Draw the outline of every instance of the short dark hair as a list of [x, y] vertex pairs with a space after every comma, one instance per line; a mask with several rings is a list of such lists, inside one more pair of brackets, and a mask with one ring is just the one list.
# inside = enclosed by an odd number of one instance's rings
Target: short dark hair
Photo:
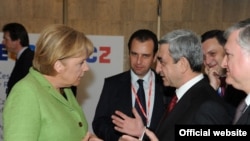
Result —
[[136, 39], [142, 42], [152, 39], [154, 44], [154, 50], [153, 48], [154, 55], [155, 55], [158, 49], [158, 40], [156, 34], [151, 31], [147, 29], [140, 29], [136, 31], [131, 35], [131, 36], [128, 42], [128, 48], [130, 52], [131, 46], [133, 39]]
[[5, 25], [4, 26], [2, 30], [4, 32], [9, 32], [10, 34], [10, 36], [11, 40], [15, 41], [16, 40], [20, 39], [20, 40], [22, 47], [29, 46], [29, 39], [27, 31], [23, 25], [19, 23], [9, 23]]
[[209, 39], [214, 38], [216, 38], [220, 45], [224, 46], [226, 42], [226, 39], [224, 37], [224, 32], [223, 30], [215, 29], [213, 30], [211, 30], [207, 31], [201, 35], [201, 39], [202, 43]]

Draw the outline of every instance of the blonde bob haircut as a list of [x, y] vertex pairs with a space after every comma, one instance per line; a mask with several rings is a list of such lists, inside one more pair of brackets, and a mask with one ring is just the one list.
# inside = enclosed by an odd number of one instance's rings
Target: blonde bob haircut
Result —
[[65, 25], [54, 24], [46, 27], [42, 32], [38, 40], [36, 45], [34, 58], [33, 61], [33, 68], [43, 74], [52, 76], [56, 74], [56, 72], [54, 69], [54, 65], [57, 60], [62, 60], [67, 58], [71, 58], [83, 56], [87, 59], [93, 52], [94, 48], [92, 43], [85, 35], [85, 34]]

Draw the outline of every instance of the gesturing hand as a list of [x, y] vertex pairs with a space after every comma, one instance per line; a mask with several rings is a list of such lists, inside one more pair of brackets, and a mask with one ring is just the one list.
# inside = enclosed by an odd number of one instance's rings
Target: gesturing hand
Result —
[[[118, 141], [140, 141], [140, 140], [134, 137], [128, 135], [124, 135], [120, 137]], [[159, 141], [155, 134], [151, 131], [148, 129], [146, 129], [146, 132], [145, 132], [148, 137], [149, 137], [150, 141]]]
[[81, 140], [84, 141], [103, 141], [103, 140], [99, 138], [95, 135], [89, 132], [87, 132], [87, 133], [83, 139]]
[[145, 125], [144, 127], [143, 122], [140, 116], [136, 110], [137, 109], [133, 108], [132, 111], [135, 117], [136, 118], [132, 118], [128, 116], [120, 111], [115, 111], [115, 115], [111, 115], [112, 121], [115, 125], [115, 130], [119, 131], [119, 132], [127, 134], [133, 136], [140, 137], [142, 135], [145, 128]]

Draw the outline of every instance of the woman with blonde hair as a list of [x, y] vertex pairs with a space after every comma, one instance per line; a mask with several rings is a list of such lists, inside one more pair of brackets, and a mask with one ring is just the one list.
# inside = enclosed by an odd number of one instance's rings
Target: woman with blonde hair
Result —
[[28, 74], [14, 86], [4, 106], [3, 119], [3, 124], [4, 140], [7, 141], [74, 141], [100, 140], [96, 136], [88, 132], [88, 125], [85, 116], [81, 107], [74, 96], [70, 87], [78, 85], [85, 72], [89, 70], [86, 60], [93, 51], [93, 44], [83, 33], [64, 25], [50, 25], [43, 30], [37, 42], [35, 50], [35, 54], [32, 67], [30, 69]]

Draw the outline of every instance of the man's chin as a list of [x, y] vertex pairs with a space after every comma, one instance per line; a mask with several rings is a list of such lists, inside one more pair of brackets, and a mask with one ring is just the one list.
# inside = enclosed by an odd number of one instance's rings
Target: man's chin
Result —
[[164, 86], [170, 86], [170, 83], [165, 80], [163, 80], [164, 82]]
[[234, 82], [232, 78], [227, 76], [226, 79], [226, 84], [231, 85], [235, 88], [239, 89], [237, 83], [234, 83], [235, 81]]
[[225, 80], [227, 84], [232, 85], [231, 83], [231, 79], [227, 76]]

